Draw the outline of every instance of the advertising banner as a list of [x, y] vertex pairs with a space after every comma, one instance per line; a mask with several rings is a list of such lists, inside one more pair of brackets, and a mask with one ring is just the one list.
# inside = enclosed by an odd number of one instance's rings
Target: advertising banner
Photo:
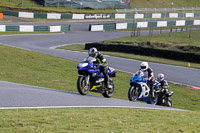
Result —
[[111, 15], [109, 14], [85, 14], [85, 19], [110, 19], [111, 17]]

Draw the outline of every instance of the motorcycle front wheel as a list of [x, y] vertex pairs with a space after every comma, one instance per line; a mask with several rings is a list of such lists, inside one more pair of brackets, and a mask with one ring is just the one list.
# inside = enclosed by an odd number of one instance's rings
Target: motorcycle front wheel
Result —
[[167, 107], [172, 107], [172, 102], [170, 98], [167, 103]]
[[114, 83], [110, 78], [109, 80], [109, 84], [113, 87], [111, 88], [108, 90], [107, 90], [101, 94], [105, 97], [108, 98], [112, 97], [112, 96], [114, 93]]
[[83, 95], [87, 95], [90, 89], [90, 85], [86, 85], [86, 77], [84, 76], [79, 76], [78, 80], [77, 81], [77, 88], [80, 94]]
[[128, 97], [130, 101], [136, 101], [138, 97], [139, 91], [138, 93], [139, 88], [134, 86], [131, 86], [129, 89], [128, 93]]

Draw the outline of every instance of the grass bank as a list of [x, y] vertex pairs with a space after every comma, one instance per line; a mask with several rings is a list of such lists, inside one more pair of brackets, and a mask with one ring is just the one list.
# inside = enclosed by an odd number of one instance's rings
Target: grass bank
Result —
[[0, 124], [1, 129], [0, 132], [4, 133], [9, 132], [44, 132], [81, 132], [86, 133], [90, 132], [101, 133], [128, 133], [132, 132], [149, 133], [156, 133], [160, 132], [165, 133], [174, 133], [191, 132], [195, 133], [200, 132], [200, 125], [199, 121], [200, 117], [200, 112], [194, 111], [173, 111], [155, 110], [133, 109], [104, 108], [70, 108], [68, 109], [44, 109], [10, 110], [0, 110], [0, 115], [1, 119]]
[[[0, 75], [0, 80], [13, 82], [38, 86], [57, 89], [60, 90], [64, 90], [74, 92], [78, 92], [76, 87], [76, 83], [78, 76], [76, 67], [78, 62], [73, 61], [39, 53], [15, 48], [2, 45], [0, 45], [0, 70], [1, 68]], [[173, 102], [173, 107], [178, 108], [192, 110], [200, 110], [200, 104], [199, 100], [200, 95], [200, 91], [192, 90], [189, 89], [184, 86], [172, 84], [170, 82], [170, 90], [173, 90], [175, 94], [172, 98]], [[128, 100], [128, 96], [129, 82], [131, 75], [126, 73], [121, 72], [117, 72], [117, 77], [113, 78], [115, 85], [115, 93], [112, 97], [121, 99]], [[100, 95], [96, 93], [92, 93], [90, 94]]]
[[6, 19], [0, 19], [0, 23], [9, 23], [13, 22], [13, 21]]
[[[200, 46], [200, 37], [199, 39], [200, 30], [195, 30], [189, 31], [189, 29], [188, 27], [188, 31], [176, 32], [171, 32], [170, 36], [169, 37], [169, 33], [156, 34], [150, 35], [141, 36], [133, 37], [130, 36], [124, 37], [119, 38], [111, 40], [103, 41], [103, 43], [112, 43], [116, 44], [116, 42], [123, 44], [127, 42], [131, 45], [132, 44], [134, 45], [135, 43], [144, 42], [160, 43], [164, 43], [170, 45], [187, 45]], [[189, 39], [189, 35], [191, 31], [191, 36]], [[172, 29], [175, 30], [177, 29]]]
[[[114, 9], [109, 9], [103, 10], [105, 9], [100, 10], [82, 9], [83, 10], [77, 9], [58, 8], [46, 7], [44, 9], [43, 5], [37, 4], [39, 3], [35, 2], [39, 0], [2, 0], [0, 2], [0, 7], [5, 10], [25, 11], [38, 12], [54, 12], [77, 13], [116, 13], [116, 10]], [[184, 7], [199, 7], [200, 5], [198, 0], [173, 0], [173, 6], [171, 1], [161, 0], [150, 0], [152, 1], [146, 0], [130, 0], [130, 8], [159, 8]], [[20, 3], [23, 1], [23, 5]]]
[[200, 4], [198, 0], [173, 0], [173, 4], [172, 6], [172, 1], [170, 0], [169, 1], [163, 0], [131, 0], [130, 7], [131, 8], [169, 8], [176, 7], [174, 8], [181, 7], [194, 7], [198, 6], [199, 8]]

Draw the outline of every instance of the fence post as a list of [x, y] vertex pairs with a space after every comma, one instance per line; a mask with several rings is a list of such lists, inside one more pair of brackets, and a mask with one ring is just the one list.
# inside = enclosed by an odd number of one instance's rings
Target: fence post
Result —
[[169, 33], [169, 37], [171, 37], [172, 29], [172, 28], [171, 26]]
[[154, 30], [152, 26], [151, 37], [153, 36], [153, 32]]
[[45, 2], [44, 4], [45, 8], [47, 5], [46, 4], [46, 0], [43, 2]]
[[134, 36], [136, 36], [136, 28], [134, 28]]
[[151, 26], [149, 30], [149, 35], [151, 35]]
[[21, 7], [23, 7], [23, 0], [21, 0]]
[[145, 20], [146, 22], [147, 16], [147, 8], [144, 9], [146, 10]]
[[190, 26], [189, 37], [190, 38], [191, 38], [191, 34], [192, 28]]

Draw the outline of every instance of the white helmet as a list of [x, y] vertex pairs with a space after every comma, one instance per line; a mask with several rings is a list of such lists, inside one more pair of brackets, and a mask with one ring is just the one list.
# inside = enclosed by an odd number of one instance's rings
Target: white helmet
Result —
[[94, 47], [93, 47], [89, 49], [88, 52], [89, 56], [96, 58], [98, 50], [97, 52], [97, 49]]
[[143, 71], [143, 72], [147, 70], [149, 66], [147, 62], [142, 62], [140, 66], [142, 71]]
[[159, 73], [157, 77], [157, 80], [160, 82], [164, 80], [164, 74], [163, 73]]

